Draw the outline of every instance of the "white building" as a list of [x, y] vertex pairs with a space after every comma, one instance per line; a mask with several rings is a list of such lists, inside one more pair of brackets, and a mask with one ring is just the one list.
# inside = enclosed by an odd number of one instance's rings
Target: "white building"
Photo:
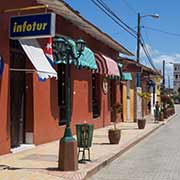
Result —
[[173, 72], [174, 78], [174, 82], [173, 80], [174, 88], [174, 92], [176, 92], [177, 94], [179, 87], [180, 89], [180, 63], [174, 63], [174, 74]]

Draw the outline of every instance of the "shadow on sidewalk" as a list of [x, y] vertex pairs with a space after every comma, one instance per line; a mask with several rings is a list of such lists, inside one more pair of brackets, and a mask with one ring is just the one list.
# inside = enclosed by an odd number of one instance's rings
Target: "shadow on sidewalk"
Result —
[[130, 127], [127, 127], [123, 128], [119, 128], [122, 130], [138, 130], [138, 127], [133, 127], [135, 128]]
[[93, 145], [111, 145], [113, 144], [107, 143], [93, 143]]
[[18, 170], [39, 170], [37, 171], [41, 170], [46, 171], [46, 170], [51, 171], [59, 171], [61, 170], [56, 167], [42, 168], [37, 168], [39, 167], [34, 168], [30, 168], [20, 167], [12, 167], [8, 165], [0, 165], [0, 171], [3, 170], [15, 170], [13, 171]]

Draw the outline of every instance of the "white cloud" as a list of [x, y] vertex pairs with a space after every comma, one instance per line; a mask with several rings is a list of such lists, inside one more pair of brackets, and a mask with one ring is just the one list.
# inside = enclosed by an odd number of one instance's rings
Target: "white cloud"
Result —
[[[151, 57], [152, 57], [156, 56], [160, 54], [158, 50], [152, 48], [150, 45], [146, 44], [145, 45], [145, 46], [149, 53]], [[140, 50], [140, 56], [141, 58], [145, 58], [146, 56], [142, 47], [141, 45]]]
[[[168, 75], [170, 79], [171, 88], [173, 85], [173, 63], [180, 63], [180, 53], [168, 54], [164, 54], [157, 50], [152, 48], [150, 45], [146, 44], [146, 47], [152, 59], [154, 64], [157, 69], [161, 70], [162, 73], [163, 71], [163, 60], [165, 60], [165, 73], [166, 87], [168, 84]], [[145, 58], [146, 59], [146, 63], [148, 61], [144, 53], [142, 47], [140, 51], [141, 62], [145, 62]], [[145, 64], [147, 67], [147, 63]], [[151, 67], [150, 65], [149, 63], [149, 67]]]

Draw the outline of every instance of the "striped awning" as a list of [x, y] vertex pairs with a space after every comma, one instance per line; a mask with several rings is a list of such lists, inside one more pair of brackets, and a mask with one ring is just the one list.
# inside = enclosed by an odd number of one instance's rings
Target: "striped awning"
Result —
[[96, 62], [97, 66], [97, 70], [94, 72], [98, 73], [103, 74], [110, 76], [116, 76], [116, 77], [118, 76], [119, 78], [120, 75], [117, 63], [112, 59], [111, 58], [104, 55], [100, 53], [95, 53]]

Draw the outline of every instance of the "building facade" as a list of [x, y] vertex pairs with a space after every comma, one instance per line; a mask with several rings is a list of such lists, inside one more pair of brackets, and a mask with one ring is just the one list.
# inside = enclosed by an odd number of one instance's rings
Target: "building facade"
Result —
[[[0, 3], [1, 16], [0, 27], [2, 27], [0, 33], [0, 52], [4, 62], [4, 69], [0, 79], [0, 110], [1, 114], [0, 119], [1, 126], [0, 137], [0, 154], [10, 153], [12, 148], [20, 146], [23, 144], [40, 144], [59, 139], [63, 136], [66, 123], [64, 118], [66, 111], [66, 103], [64, 102], [66, 94], [66, 87], [64, 86], [66, 79], [62, 78], [66, 71], [66, 64], [55, 65], [54, 69], [58, 72], [59, 79], [52, 78], [42, 82], [40, 80], [29, 57], [22, 47], [18, 40], [13, 40], [9, 38], [9, 18], [19, 14], [16, 12], [5, 13], [5, 9], [19, 8], [45, 4], [49, 5], [46, 11], [56, 13], [56, 35], [66, 37], [75, 40], [81, 38], [85, 40], [87, 48], [91, 50], [94, 55], [98, 67], [95, 72], [90, 68], [83, 68], [85, 67], [78, 68], [74, 65], [70, 65], [71, 81], [71, 126], [74, 135], [76, 124], [85, 122], [93, 124], [97, 128], [109, 125], [114, 119], [114, 113], [111, 111], [113, 104], [121, 103], [121, 98], [120, 83], [119, 79], [113, 77], [118, 76], [116, 60], [120, 52], [128, 55], [132, 55], [129, 51], [119, 44], [106, 34], [101, 31], [82, 17], [75, 11], [62, 1], [56, 0], [52, 2], [47, 0], [33, 1], [16, 0], [10, 3], [7, 0]], [[21, 15], [28, 14], [44, 13], [43, 9], [36, 9], [23, 12]], [[35, 40], [44, 48], [46, 39], [41, 38]]]
[[174, 63], [173, 66], [174, 64], [174, 69], [173, 73], [174, 79], [173, 81], [174, 91], [177, 95], [178, 93], [178, 88], [180, 91], [180, 63]]

